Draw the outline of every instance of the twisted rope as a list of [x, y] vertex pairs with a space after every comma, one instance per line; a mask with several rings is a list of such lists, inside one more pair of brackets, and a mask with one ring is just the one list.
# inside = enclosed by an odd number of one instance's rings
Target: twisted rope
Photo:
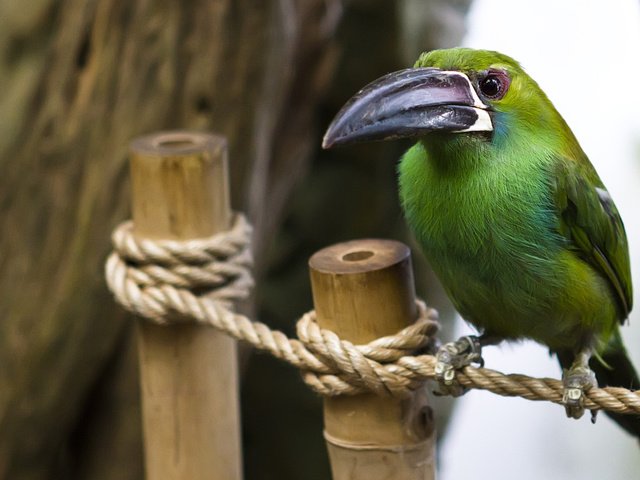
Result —
[[[393, 335], [377, 339], [366, 345], [355, 345], [318, 326], [314, 312], [306, 313], [297, 323], [297, 339], [292, 339], [260, 322], [254, 322], [230, 309], [233, 301], [246, 298], [253, 284], [249, 271], [251, 264], [250, 243], [251, 229], [243, 216], [236, 215], [230, 231], [204, 239], [177, 242], [168, 240], [155, 241], [134, 237], [131, 221], [121, 224], [112, 235], [114, 250], [106, 261], [107, 284], [118, 302], [128, 310], [156, 323], [193, 322], [211, 326], [291, 364], [301, 370], [304, 381], [317, 393], [328, 396], [374, 392], [381, 396], [405, 397], [435, 376], [435, 356], [417, 353], [432, 350], [438, 326], [436, 319], [438, 313], [417, 301], [418, 318], [414, 324]], [[562, 381], [546, 378], [539, 379], [517, 374], [506, 375], [493, 370], [468, 366], [456, 372], [456, 379], [463, 387], [487, 390], [503, 396], [516, 396], [532, 400], [545, 400], [562, 404]], [[591, 388], [585, 394], [585, 408], [592, 410], [604, 409], [618, 413], [640, 413], [640, 392], [615, 387]]]

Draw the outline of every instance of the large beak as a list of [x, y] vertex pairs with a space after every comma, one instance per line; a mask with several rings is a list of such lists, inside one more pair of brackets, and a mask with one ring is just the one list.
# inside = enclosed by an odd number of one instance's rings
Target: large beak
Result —
[[493, 130], [491, 118], [484, 103], [480, 100], [469, 79], [465, 74], [455, 71], [445, 71], [433, 68], [412, 68], [388, 74], [372, 82], [350, 99], [335, 117], [323, 138], [323, 148], [362, 142], [421, 136], [430, 132], [489, 132]]

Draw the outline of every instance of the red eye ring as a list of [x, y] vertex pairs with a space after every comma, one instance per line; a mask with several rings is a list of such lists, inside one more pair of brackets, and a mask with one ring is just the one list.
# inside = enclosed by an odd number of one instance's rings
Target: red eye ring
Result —
[[481, 94], [488, 99], [497, 100], [503, 98], [509, 88], [510, 82], [510, 78], [505, 72], [497, 70], [490, 70], [486, 75], [479, 80], [479, 89]]

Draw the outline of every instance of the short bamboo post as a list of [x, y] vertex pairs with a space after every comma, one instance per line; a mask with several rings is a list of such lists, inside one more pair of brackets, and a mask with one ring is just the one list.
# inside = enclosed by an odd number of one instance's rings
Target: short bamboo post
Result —
[[[146, 476], [147, 480], [241, 480], [241, 464], [236, 347], [234, 340], [210, 328], [189, 324], [161, 326], [140, 321], [138, 332]], [[191, 132], [166, 132], [151, 135], [134, 140], [131, 146], [131, 173], [135, 234], [140, 237], [155, 239], [189, 239], [205, 237], [229, 228], [231, 217], [227, 173], [227, 145], [223, 137]]]
[[[414, 286], [409, 248], [401, 243], [387, 240], [362, 240], [338, 244], [322, 250], [313, 255], [309, 261], [314, 302], [319, 326], [335, 332], [342, 338], [356, 344], [367, 343], [376, 338], [395, 333], [415, 321], [416, 313]], [[435, 434], [432, 411], [428, 406], [425, 391], [418, 391], [410, 398], [402, 400], [370, 394], [326, 398], [324, 402], [325, 437], [330, 458], [333, 480], [430, 480], [435, 478], [434, 446]]]

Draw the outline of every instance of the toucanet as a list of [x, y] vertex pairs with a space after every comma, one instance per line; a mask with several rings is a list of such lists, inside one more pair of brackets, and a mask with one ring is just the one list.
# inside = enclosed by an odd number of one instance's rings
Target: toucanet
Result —
[[[399, 193], [407, 221], [459, 314], [483, 333], [478, 337], [467, 337], [443, 346], [438, 353], [437, 375], [445, 391], [462, 393], [454, 378], [454, 369], [473, 361], [481, 362], [480, 347], [505, 340], [534, 339], [556, 353], [564, 370], [564, 403], [568, 416], [578, 418], [584, 413], [584, 392], [596, 385], [638, 389], [640, 383], [622, 342], [618, 326], [626, 321], [632, 306], [632, 286], [627, 240], [623, 223], [612, 198], [565, 121], [542, 90], [514, 59], [498, 52], [459, 48], [423, 53], [412, 68], [385, 75], [363, 88], [337, 113], [324, 138], [324, 148], [360, 142], [412, 137], [416, 142], [399, 161]], [[640, 438], [640, 417], [611, 413], [611, 417], [630, 433]]]

